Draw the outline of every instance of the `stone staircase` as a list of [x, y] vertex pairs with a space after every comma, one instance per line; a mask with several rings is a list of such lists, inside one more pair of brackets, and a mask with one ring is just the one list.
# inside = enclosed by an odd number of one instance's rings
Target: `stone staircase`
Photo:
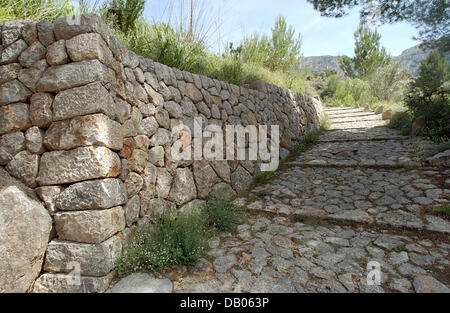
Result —
[[[450, 225], [447, 219], [433, 214], [433, 207], [448, 204], [450, 193], [448, 181], [450, 170], [425, 168], [415, 156], [416, 146], [425, 142], [422, 138], [401, 136], [394, 130], [386, 128], [381, 116], [361, 109], [337, 108], [324, 108], [332, 124], [329, 131], [322, 135], [313, 148], [285, 164], [267, 184], [255, 187], [246, 198], [239, 198], [235, 202], [250, 209], [247, 224], [239, 225], [237, 235], [225, 234], [211, 240], [207, 259], [202, 259], [191, 269], [176, 270], [171, 274], [173, 279], [172, 292], [404, 292], [450, 292], [449, 252], [450, 248]], [[368, 272], [378, 267], [380, 271], [380, 284], [370, 285], [367, 280]], [[160, 284], [160, 279], [148, 278], [148, 284]]]

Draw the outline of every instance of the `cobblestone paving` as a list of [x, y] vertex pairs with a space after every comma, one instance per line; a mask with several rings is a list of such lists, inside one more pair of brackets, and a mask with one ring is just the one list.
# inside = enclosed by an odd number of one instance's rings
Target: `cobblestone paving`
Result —
[[[400, 136], [394, 130], [372, 126], [384, 123], [378, 114], [378, 120], [360, 121], [361, 109], [325, 109], [331, 119], [339, 115], [354, 121], [337, 124], [344, 129], [325, 132], [315, 147], [287, 163], [268, 183], [255, 187], [247, 197], [235, 199], [235, 204], [248, 207], [248, 220], [237, 228], [237, 234], [224, 233], [208, 241], [211, 249], [205, 258], [198, 261], [193, 268], [181, 268], [170, 273], [174, 292], [280, 292], [284, 293], [367, 292], [450, 292], [449, 254], [450, 250], [450, 224], [446, 219], [432, 214], [432, 207], [448, 204], [450, 196], [450, 169], [425, 169], [414, 157], [414, 145], [424, 142], [420, 139]], [[367, 275], [379, 265], [381, 285], [368, 285]]]
[[[263, 185], [255, 187], [246, 198], [238, 198], [235, 203], [248, 207], [250, 216], [247, 223], [239, 226], [237, 235], [224, 234], [209, 241], [211, 249], [206, 258], [199, 261], [193, 269], [178, 273], [174, 286], [174, 292], [408, 292], [450, 292], [449, 247], [450, 224], [446, 219], [430, 214], [432, 207], [448, 204], [450, 198], [449, 169], [425, 169], [414, 156], [414, 149], [424, 140], [399, 135], [395, 130], [376, 126], [385, 125], [380, 116], [357, 109], [332, 108], [326, 110], [331, 121], [347, 121], [331, 125], [333, 130], [323, 134], [315, 147], [288, 163], [285, 170], [275, 174], [275, 178]], [[381, 285], [367, 285], [368, 264], [372, 261], [378, 262], [381, 268]]]

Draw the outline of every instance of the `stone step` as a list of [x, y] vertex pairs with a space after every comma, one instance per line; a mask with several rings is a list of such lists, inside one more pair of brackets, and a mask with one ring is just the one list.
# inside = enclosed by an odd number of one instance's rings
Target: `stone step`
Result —
[[351, 113], [360, 112], [364, 112], [364, 109], [362, 108], [327, 108], [323, 110], [325, 111], [323, 112], [327, 112], [329, 114], [340, 114]]
[[347, 117], [357, 117], [362, 116], [360, 117], [367, 116], [371, 116], [375, 114], [372, 112], [363, 111], [363, 112], [344, 113], [340, 114], [335, 113], [333, 114], [328, 114], [327, 112], [327, 117], [330, 119], [340, 118]]
[[426, 143], [423, 139], [414, 137], [404, 140], [386, 140], [364, 141], [323, 142], [317, 144], [305, 153], [300, 155], [293, 161], [289, 162], [290, 165], [303, 166], [312, 166], [359, 167], [374, 167], [378, 166], [385, 167], [417, 167], [421, 164], [415, 155], [416, 147]]
[[374, 121], [365, 121], [351, 122], [339, 123], [331, 124], [330, 129], [329, 127], [330, 130], [347, 129], [351, 129], [364, 128], [366, 129], [375, 127], [386, 126], [388, 122], [389, 121], [381, 120], [376, 120]]
[[[212, 292], [216, 293], [231, 292], [289, 293], [370, 292], [449, 292], [448, 281], [439, 273], [447, 267], [450, 247], [442, 237], [424, 237], [423, 233], [405, 232], [398, 230], [385, 230], [375, 229], [367, 225], [332, 224], [327, 221], [301, 217], [293, 218], [256, 213], [249, 216], [247, 223], [239, 225], [237, 234], [217, 236], [219, 247], [211, 249], [208, 253], [208, 260], [201, 258], [194, 266], [193, 272], [187, 271], [181, 275], [176, 271], [170, 274], [178, 280], [174, 284], [174, 291], [180, 293]], [[367, 284], [367, 267], [369, 262], [377, 262], [380, 268], [380, 282], [371, 286]], [[245, 202], [251, 206], [258, 205], [259, 200]]]
[[339, 123], [358, 122], [371, 121], [375, 121], [382, 120], [380, 115], [371, 115], [347, 117], [331, 118], [330, 121], [333, 124]]
[[371, 128], [347, 129], [328, 131], [321, 135], [318, 141], [319, 142], [348, 141], [355, 141], [380, 140], [405, 140], [411, 137], [405, 136], [401, 136], [397, 130], [389, 128], [383, 127], [377, 127], [375, 128]]
[[255, 204], [246, 204], [246, 208], [284, 215], [299, 215], [381, 225], [385, 227], [405, 227], [415, 229], [421, 229], [444, 233], [450, 233], [450, 223], [446, 220], [432, 214], [432, 207], [440, 206], [449, 202], [450, 192], [435, 182], [449, 173], [429, 172], [425, 173], [416, 169], [411, 170], [403, 169], [341, 168], [303, 168], [294, 166], [279, 175], [268, 184], [255, 188], [250, 194], [251, 199], [259, 198]]

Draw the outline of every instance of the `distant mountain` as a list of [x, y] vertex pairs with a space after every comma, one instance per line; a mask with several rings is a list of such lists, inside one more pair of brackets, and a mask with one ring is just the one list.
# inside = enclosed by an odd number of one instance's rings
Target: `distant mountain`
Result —
[[[431, 50], [427, 50], [425, 51], [419, 48], [419, 44], [403, 51], [399, 56], [393, 57], [394, 61], [400, 60], [401, 64], [405, 67], [409, 66], [409, 69], [412, 75], [416, 76], [417, 74], [420, 63], [421, 60], [425, 58]], [[326, 69], [331, 69], [336, 70], [339, 74], [343, 74], [342, 70], [339, 68], [338, 57], [336, 56], [324, 55], [326, 56], [317, 56], [305, 57], [300, 67], [303, 68], [310, 67], [312, 72], [320, 72]], [[448, 62], [450, 62], [450, 52], [445, 55]]]
[[311, 68], [312, 73], [313, 72], [320, 72], [326, 69], [336, 70], [339, 75], [343, 75], [343, 71], [340, 69], [337, 56], [326, 55], [324, 56], [317, 56], [305, 57], [302, 62], [300, 68]]
[[[394, 61], [400, 60], [403, 67], [409, 66], [410, 71], [412, 75], [417, 76], [421, 60], [427, 57], [431, 50], [423, 50], [419, 48], [419, 45], [417, 45], [405, 50], [398, 56], [393, 58]], [[450, 61], [450, 53], [444, 55], [449, 63]]]

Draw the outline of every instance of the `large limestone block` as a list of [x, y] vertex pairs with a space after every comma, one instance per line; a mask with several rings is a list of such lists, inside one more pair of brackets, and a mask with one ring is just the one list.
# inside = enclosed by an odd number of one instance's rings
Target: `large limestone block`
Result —
[[76, 262], [79, 264], [80, 274], [84, 276], [91, 276], [98, 277], [105, 276], [114, 269], [116, 260], [120, 256], [122, 244], [120, 237], [114, 236], [109, 239], [99, 244], [94, 244], [78, 243], [63, 241], [56, 239], [50, 242], [47, 249], [44, 265], [44, 271], [55, 273], [68, 273], [72, 271], [71, 262]]
[[199, 198], [204, 199], [208, 196], [213, 186], [221, 180], [213, 169], [209, 164], [208, 161], [203, 160], [194, 162], [193, 168], [195, 181], [198, 190], [198, 194]]
[[124, 228], [125, 228], [125, 219], [123, 207], [118, 206], [110, 209], [67, 212], [60, 212], [55, 214], [54, 219], [55, 226], [59, 239], [78, 242], [91, 243], [98, 243], [102, 242]]
[[102, 38], [99, 33], [84, 33], [76, 36], [66, 41], [66, 46], [67, 52], [71, 60], [76, 62], [79, 61], [97, 59], [104, 63], [109, 63], [113, 60], [113, 56], [111, 52]]
[[125, 184], [119, 179], [108, 178], [104, 179], [100, 179], [81, 182], [71, 185], [61, 193], [55, 203], [57, 208], [61, 210], [74, 210], [97, 209], [104, 209], [122, 205], [126, 203], [128, 199]]
[[53, 120], [55, 121], [67, 119], [78, 116], [96, 113], [103, 113], [111, 118], [115, 118], [115, 105], [113, 99], [105, 88], [99, 83], [93, 83], [88, 85], [63, 91], [56, 96], [53, 103]]
[[120, 159], [117, 154], [104, 147], [82, 147], [68, 151], [54, 151], [44, 153], [41, 158], [39, 173], [37, 179], [38, 184], [43, 185], [50, 185], [72, 183], [90, 179], [115, 177], [119, 175], [121, 166]]
[[194, 180], [192, 173], [189, 168], [177, 168], [174, 174], [172, 187], [170, 191], [169, 198], [170, 200], [174, 201], [177, 205], [181, 205], [197, 197], [197, 192]]
[[53, 66], [47, 69], [39, 81], [36, 87], [38, 91], [55, 92], [88, 84], [97, 81], [107, 81], [108, 75], [107, 67], [97, 60], [75, 62], [58, 66]]
[[43, 259], [47, 246], [52, 226], [52, 221], [48, 212], [41, 203], [37, 201], [30, 190], [10, 177], [3, 169], [0, 169], [0, 280], [0, 292], [24, 292], [30, 289], [34, 281], [40, 273]]
[[105, 146], [113, 150], [121, 150], [123, 146], [123, 136], [122, 127], [119, 123], [114, 121], [102, 114], [95, 114], [84, 116], [76, 117], [70, 120], [57, 121], [51, 124], [50, 128], [46, 131], [44, 139], [44, 145], [51, 150], [67, 150], [83, 146]]
[[113, 271], [107, 275], [100, 277], [84, 276], [78, 277], [73, 274], [60, 274], [46, 273], [42, 275], [37, 279], [32, 292], [39, 293], [100, 293], [105, 291], [108, 287], [113, 278], [114, 274]]

